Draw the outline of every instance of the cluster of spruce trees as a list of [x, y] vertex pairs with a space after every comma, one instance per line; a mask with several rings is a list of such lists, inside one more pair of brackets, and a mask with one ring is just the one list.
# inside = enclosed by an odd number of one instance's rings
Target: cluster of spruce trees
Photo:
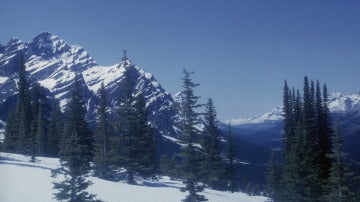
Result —
[[268, 171], [268, 187], [267, 194], [275, 201], [336, 201], [349, 200], [352, 196], [349, 190], [348, 177], [349, 173], [344, 158], [341, 148], [341, 137], [338, 130], [333, 131], [328, 104], [328, 96], [326, 84], [322, 89], [319, 82], [314, 83], [305, 76], [304, 81], [303, 94], [301, 95], [299, 90], [290, 89], [285, 81], [283, 96], [284, 132], [283, 164], [279, 164], [273, 152], [269, 162]]

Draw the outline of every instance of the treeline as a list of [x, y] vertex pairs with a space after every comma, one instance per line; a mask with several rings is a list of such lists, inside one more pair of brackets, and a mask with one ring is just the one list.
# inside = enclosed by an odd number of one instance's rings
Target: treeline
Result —
[[357, 186], [355, 178], [350, 170], [342, 150], [342, 143], [340, 131], [332, 126], [328, 104], [328, 96], [326, 84], [322, 88], [318, 81], [315, 83], [307, 77], [305, 77], [303, 91], [301, 95], [300, 90], [290, 89], [285, 80], [283, 95], [284, 133], [284, 145], [281, 162], [273, 153], [269, 161], [267, 173], [267, 194], [274, 201], [347, 201], [356, 200], [356, 194], [350, 190]]
[[[215, 108], [210, 98], [205, 106], [205, 112], [199, 112], [204, 105], [198, 103], [199, 97], [194, 94], [194, 88], [199, 85], [192, 82], [190, 73], [184, 70], [184, 75], [182, 79], [184, 89], [182, 93], [184, 101], [177, 106], [180, 113], [178, 125], [181, 143], [181, 152], [171, 157], [164, 155], [159, 159], [153, 127], [149, 124], [145, 98], [140, 94], [135, 94], [135, 83], [130, 70], [132, 66], [128, 65], [122, 79], [115, 119], [110, 120], [108, 114], [108, 99], [104, 84], [98, 91], [98, 104], [96, 114], [97, 126], [95, 131], [90, 130], [86, 118], [86, 110], [82, 87], [79, 81], [80, 77], [76, 75], [72, 85], [71, 96], [66, 105], [64, 113], [61, 112], [58, 101], [48, 97], [45, 89], [34, 83], [30, 87], [30, 83], [26, 76], [25, 66], [22, 58], [19, 75], [17, 102], [15, 108], [9, 111], [4, 140], [3, 151], [31, 155], [32, 161], [36, 161], [36, 156], [59, 157], [61, 166], [53, 171], [53, 176], [64, 175], [63, 181], [54, 181], [54, 188], [58, 190], [54, 198], [65, 201], [96, 201], [95, 196], [85, 191], [91, 183], [87, 177], [92, 173], [96, 176], [108, 180], [117, 180], [126, 179], [129, 184], [136, 184], [137, 179], [142, 178], [156, 180], [161, 174], [184, 180], [185, 187], [181, 190], [189, 193], [185, 201], [206, 201], [205, 197], [198, 194], [206, 187], [222, 190], [238, 191], [237, 165], [233, 146], [231, 129], [229, 128], [227, 144], [223, 145], [218, 127]], [[199, 131], [199, 125], [203, 125], [204, 129]], [[224, 146], [226, 153], [222, 152]]]

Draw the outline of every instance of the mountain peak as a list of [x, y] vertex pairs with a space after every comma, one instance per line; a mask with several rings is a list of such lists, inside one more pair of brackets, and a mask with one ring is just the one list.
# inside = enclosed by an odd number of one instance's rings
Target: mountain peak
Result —
[[11, 38], [8, 42], [7, 45], [7, 46], [11, 46], [16, 45], [22, 43], [22, 41], [18, 38], [16, 37]]
[[56, 53], [62, 53], [69, 50], [70, 46], [63, 40], [59, 38], [59, 37], [48, 32], [43, 32], [38, 35], [30, 41], [28, 45], [29, 45], [30, 50], [35, 54], [43, 56], [48, 56], [52, 55]]

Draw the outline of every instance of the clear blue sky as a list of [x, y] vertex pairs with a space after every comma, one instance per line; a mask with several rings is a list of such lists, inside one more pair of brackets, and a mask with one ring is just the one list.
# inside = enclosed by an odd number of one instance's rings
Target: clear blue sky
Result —
[[303, 76], [307, 75], [328, 84], [329, 91], [352, 92], [360, 89], [360, 1], [307, 0], [302, 1], [198, 0], [165, 0], [161, 1], [139, 0], [118, 1], [82, 0], [73, 1], [69, 0], [40, 0], [36, 1], [0, 0], [0, 43], [4, 44], [15, 35], [24, 41], [28, 41], [42, 31], [48, 31], [64, 39], [71, 44], [82, 45], [100, 65], [109, 65], [117, 63], [122, 56], [122, 50], [127, 48], [129, 58], [137, 65], [152, 73], [167, 91], [173, 94], [181, 90], [182, 68], [196, 72], [192, 79], [200, 84], [196, 92], [204, 101], [209, 97], [213, 98], [220, 120], [240, 117], [245, 118], [264, 113], [281, 104], [283, 79], [288, 79], [290, 85], [301, 88]]

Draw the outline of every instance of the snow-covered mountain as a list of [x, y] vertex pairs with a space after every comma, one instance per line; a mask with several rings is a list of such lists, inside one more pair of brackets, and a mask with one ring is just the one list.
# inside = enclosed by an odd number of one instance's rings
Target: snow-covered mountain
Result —
[[226, 122], [232, 125], [236, 125], [253, 124], [257, 124], [267, 122], [271, 122], [278, 121], [283, 119], [282, 114], [282, 106], [278, 106], [269, 112], [264, 114], [260, 116], [256, 116], [252, 118], [245, 119], [239, 118], [241, 119], [232, 119]]
[[[360, 91], [353, 93], [334, 93], [330, 95], [329, 100], [329, 109], [331, 113], [339, 113], [341, 114], [353, 112], [360, 112]], [[226, 122], [236, 126], [238, 125], [257, 124], [274, 123], [283, 120], [282, 106], [277, 106], [271, 111], [260, 116], [256, 116], [252, 118], [246, 119], [232, 119]]]
[[130, 71], [132, 79], [136, 80], [136, 93], [143, 94], [147, 102], [146, 105], [149, 111], [150, 121], [157, 131], [163, 135], [170, 136], [174, 136], [173, 124], [175, 112], [171, 107], [174, 102], [170, 94], [166, 92], [151, 74], [131, 63], [129, 59], [125, 58], [118, 64], [107, 66], [98, 65], [94, 59], [80, 46], [71, 45], [57, 36], [45, 32], [38, 35], [29, 42], [23, 42], [17, 38], [13, 38], [4, 46], [0, 45], [0, 111], [3, 116], [0, 116], [0, 120], [5, 120], [8, 109], [14, 106], [17, 90], [17, 77], [20, 55], [24, 55], [26, 70], [30, 79], [38, 83], [42, 86], [49, 90], [51, 96], [60, 100], [60, 104], [63, 110], [70, 96], [69, 91], [74, 80], [76, 73], [82, 86], [88, 112], [87, 117], [90, 122], [95, 120], [95, 107], [97, 100], [97, 91], [103, 82], [108, 93], [110, 109], [114, 109], [120, 92], [119, 87], [124, 71]]

